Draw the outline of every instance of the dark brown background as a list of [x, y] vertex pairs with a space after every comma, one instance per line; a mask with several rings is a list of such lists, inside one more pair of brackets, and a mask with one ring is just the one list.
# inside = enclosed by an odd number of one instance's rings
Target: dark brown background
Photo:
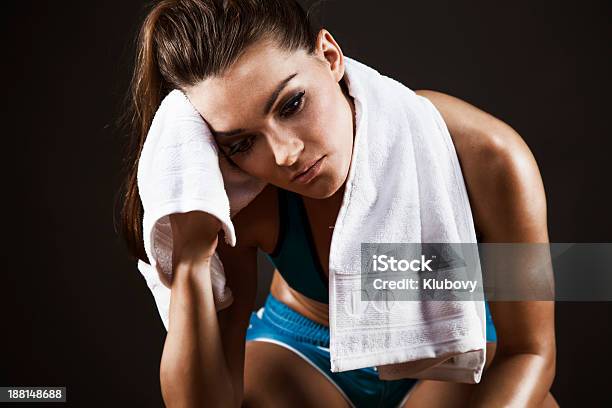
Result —
[[[134, 35], [145, 11], [143, 2], [93, 1], [84, 2], [30, 2], [6, 3], [2, 11], [3, 122], [4, 215], [3, 219], [2, 342], [0, 357], [0, 385], [43, 385], [68, 386], [69, 406], [112, 406], [118, 403], [150, 407], [162, 405], [158, 376], [165, 331], [149, 290], [113, 229], [114, 201], [120, 181], [119, 169], [124, 135], [113, 127], [131, 71]], [[460, 2], [448, 1], [416, 2], [327, 1], [319, 13], [322, 22], [338, 40], [345, 53], [416, 89], [429, 88], [458, 96], [506, 121], [524, 137], [539, 163], [548, 198], [551, 242], [611, 242], [612, 234], [610, 211], [610, 79], [611, 9], [609, 0], [562, 4], [556, 1]], [[612, 402], [608, 387], [611, 303], [561, 303], [557, 304], [558, 368], [553, 393], [562, 405], [569, 406], [581, 402], [590, 407]]]

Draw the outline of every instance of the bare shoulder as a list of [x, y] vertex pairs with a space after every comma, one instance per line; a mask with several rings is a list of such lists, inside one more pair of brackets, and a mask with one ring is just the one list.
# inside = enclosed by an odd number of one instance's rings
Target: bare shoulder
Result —
[[442, 115], [454, 143], [464, 176], [477, 228], [482, 233], [484, 238], [490, 241], [540, 241], [547, 240], [546, 225], [546, 204], [543, 184], [536, 161], [531, 151], [521, 136], [508, 124], [479, 108], [454, 96], [431, 90], [418, 90], [417, 94], [429, 99]]
[[[460, 159], [470, 159], [472, 155], [488, 159], [480, 161], [491, 164], [491, 158], [496, 158], [503, 153], [508, 153], [513, 150], [514, 155], [527, 153], [528, 149], [520, 135], [506, 123], [481, 109], [459, 98], [439, 92], [430, 90], [416, 90], [417, 94], [430, 100], [441, 114], [448, 128]], [[469, 160], [477, 165], [479, 161]]]
[[244, 208], [232, 219], [237, 237], [237, 245], [242, 246], [258, 247], [264, 250], [268, 249], [270, 239], [274, 237], [276, 222], [276, 215], [278, 211], [277, 192], [277, 187], [271, 184], [267, 184], [261, 192]]

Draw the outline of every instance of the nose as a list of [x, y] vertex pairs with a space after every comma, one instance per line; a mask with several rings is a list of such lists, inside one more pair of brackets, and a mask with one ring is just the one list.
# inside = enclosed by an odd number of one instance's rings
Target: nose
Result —
[[276, 164], [280, 166], [290, 166], [297, 161], [300, 153], [303, 149], [304, 145], [300, 138], [288, 132], [275, 132], [270, 135], [269, 142], [273, 153]]

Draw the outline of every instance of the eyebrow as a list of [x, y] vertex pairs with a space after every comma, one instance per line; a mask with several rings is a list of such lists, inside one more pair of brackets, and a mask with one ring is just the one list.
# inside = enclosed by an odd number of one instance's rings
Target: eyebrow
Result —
[[[268, 99], [264, 107], [263, 114], [265, 116], [269, 114], [276, 100], [289, 81], [291, 81], [298, 73], [293, 73], [279, 83], [275, 89]], [[227, 137], [236, 135], [246, 131], [246, 129], [242, 128], [226, 131], [216, 131], [209, 125], [211, 131], [215, 137]]]

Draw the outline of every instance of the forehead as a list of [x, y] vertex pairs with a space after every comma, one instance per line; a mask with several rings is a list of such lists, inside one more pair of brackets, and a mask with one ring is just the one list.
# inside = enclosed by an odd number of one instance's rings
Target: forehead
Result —
[[261, 115], [267, 100], [279, 83], [289, 76], [297, 72], [303, 72], [306, 61], [306, 53], [302, 51], [289, 52], [281, 50], [269, 42], [259, 42], [247, 48], [235, 63], [221, 75], [205, 79], [187, 90], [187, 95], [194, 106], [205, 119], [217, 130], [225, 130], [241, 120], [247, 120]]

